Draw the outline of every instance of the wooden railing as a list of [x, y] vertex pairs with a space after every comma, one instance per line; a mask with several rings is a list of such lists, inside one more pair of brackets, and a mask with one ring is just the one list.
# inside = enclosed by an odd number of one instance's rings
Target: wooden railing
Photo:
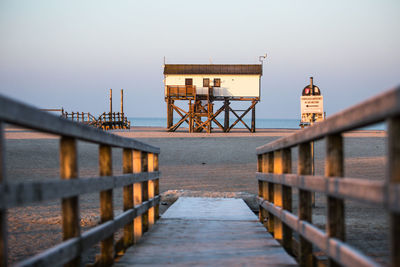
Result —
[[[265, 223], [268, 229], [290, 254], [294, 252], [292, 237], [293, 230], [299, 234], [299, 244], [297, 251], [299, 263], [303, 266], [313, 266], [313, 246], [317, 247], [328, 256], [331, 265], [356, 266], [378, 266], [380, 265], [345, 242], [345, 225], [344, 200], [352, 200], [387, 209], [390, 219], [390, 232], [391, 266], [400, 266], [400, 91], [399, 87], [337, 114], [316, 125], [257, 148], [258, 162], [258, 171], [256, 175], [259, 185], [260, 220]], [[388, 140], [387, 169], [387, 176], [384, 181], [371, 181], [360, 179], [343, 177], [344, 173], [343, 140], [342, 133], [350, 130], [385, 121], [388, 125], [387, 136]], [[326, 231], [322, 231], [312, 224], [312, 192], [319, 192], [327, 195], [327, 210]], [[324, 138], [326, 141], [325, 176], [311, 176], [311, 142]], [[298, 162], [297, 174], [291, 174], [291, 148], [297, 146], [299, 155]], [[292, 213], [292, 187], [299, 189], [298, 216]]]
[[[96, 265], [112, 265], [117, 248], [123, 250], [137, 241], [144, 232], [152, 226], [159, 216], [158, 205], [160, 200], [159, 187], [158, 157], [160, 149], [138, 141], [113, 135], [93, 128], [58, 117], [4, 97], [0, 96], [0, 266], [7, 266], [7, 209], [54, 199], [62, 199], [62, 216], [63, 242], [37, 255], [18, 263], [18, 266], [58, 266], [64, 264], [71, 266], [79, 266], [81, 254], [96, 244], [101, 241], [101, 254]], [[5, 153], [4, 140], [4, 122], [60, 136], [60, 168], [61, 180], [53, 180], [25, 183], [16, 183], [6, 177], [4, 162]], [[79, 178], [77, 162], [77, 140], [81, 140], [99, 144], [99, 164], [100, 176], [91, 178]], [[96, 192], [100, 192], [100, 210], [101, 224], [85, 232], [80, 233], [79, 195]], [[123, 148], [123, 175], [113, 177], [111, 151], [113, 147]], [[123, 213], [114, 217], [112, 196], [114, 188], [123, 187]], [[123, 227], [124, 229], [123, 238], [114, 244], [114, 232]]]
[[124, 113], [116, 112], [112, 112], [114, 113], [104, 113], [100, 115], [97, 121], [98, 127], [102, 128], [103, 130], [122, 129], [130, 129], [130, 122]]
[[167, 93], [166, 97], [185, 98], [192, 98], [196, 96], [196, 86], [188, 85], [176, 85], [174, 86], [167, 86]]

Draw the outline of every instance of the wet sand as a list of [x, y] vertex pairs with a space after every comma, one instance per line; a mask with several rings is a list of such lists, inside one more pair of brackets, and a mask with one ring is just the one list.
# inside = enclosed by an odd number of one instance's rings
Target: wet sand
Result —
[[[255, 179], [256, 163], [255, 148], [298, 130], [272, 129], [260, 129], [253, 134], [241, 129], [228, 133], [219, 132], [210, 134], [202, 133], [189, 134], [185, 131], [170, 133], [161, 128], [134, 127], [131, 131], [114, 131], [115, 134], [139, 140], [161, 148], [159, 161], [161, 174], [160, 189], [166, 199], [173, 199], [180, 195], [191, 196], [231, 196], [245, 197], [254, 196], [257, 192], [257, 183]], [[49, 179], [59, 179], [58, 137], [8, 126], [6, 130], [6, 166], [8, 179], [16, 182]], [[60, 201], [54, 201], [43, 204], [9, 210], [9, 229], [10, 261], [15, 262], [49, 247], [61, 241], [61, 224]], [[356, 131], [345, 134], [345, 176], [377, 180], [384, 180], [385, 170], [386, 134], [382, 131]], [[384, 263], [388, 253], [388, 243], [386, 235], [388, 227], [385, 213], [382, 209], [371, 208], [358, 203], [346, 202], [347, 234], [349, 242]], [[79, 174], [83, 177], [98, 176], [98, 146], [93, 144], [78, 142], [79, 162]], [[80, 200], [81, 218], [81, 227], [85, 230], [97, 224], [99, 216], [98, 194], [84, 195]], [[313, 212], [313, 221], [323, 229], [325, 220], [325, 197], [317, 194], [317, 204]], [[315, 144], [316, 166], [316, 174], [324, 174], [323, 168], [325, 145], [322, 140]], [[113, 149], [113, 162], [114, 174], [122, 173], [121, 159], [122, 149]], [[114, 204], [117, 215], [122, 209], [122, 190], [114, 190]], [[293, 149], [292, 155], [293, 163], [292, 171], [297, 172], [297, 149]], [[296, 207], [296, 192], [294, 192], [294, 207]], [[94, 253], [90, 251], [87, 258]]]

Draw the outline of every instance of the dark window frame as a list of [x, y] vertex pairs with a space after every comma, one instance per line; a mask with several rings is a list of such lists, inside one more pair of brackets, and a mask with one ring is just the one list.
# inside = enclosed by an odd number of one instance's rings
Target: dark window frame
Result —
[[219, 78], [214, 78], [214, 87], [221, 87], [221, 79]]
[[209, 87], [210, 85], [210, 79], [208, 78], [203, 78], [203, 87]]
[[193, 86], [193, 78], [185, 78], [185, 86]]

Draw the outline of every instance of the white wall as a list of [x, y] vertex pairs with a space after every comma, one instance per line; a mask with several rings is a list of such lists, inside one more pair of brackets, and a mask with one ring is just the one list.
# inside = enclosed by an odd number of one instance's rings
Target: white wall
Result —
[[260, 75], [165, 75], [165, 79], [164, 81], [165, 85], [185, 85], [185, 78], [193, 78], [193, 85], [195, 85], [197, 90], [197, 94], [206, 94], [208, 89], [203, 88], [203, 78], [209, 78], [212, 85], [214, 78], [221, 78], [221, 87], [214, 87], [214, 96], [231, 97], [259, 97], [259, 85]]

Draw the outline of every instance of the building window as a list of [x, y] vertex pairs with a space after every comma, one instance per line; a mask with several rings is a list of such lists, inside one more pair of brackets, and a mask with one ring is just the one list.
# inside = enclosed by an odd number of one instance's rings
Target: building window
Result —
[[189, 78], [186, 78], [185, 81], [185, 85], [188, 86], [192, 86], [193, 84], [193, 79]]
[[214, 81], [214, 87], [220, 87], [221, 86], [221, 82], [220, 78], [215, 78]]
[[203, 87], [209, 87], [210, 83], [210, 79], [208, 78], [203, 78]]

